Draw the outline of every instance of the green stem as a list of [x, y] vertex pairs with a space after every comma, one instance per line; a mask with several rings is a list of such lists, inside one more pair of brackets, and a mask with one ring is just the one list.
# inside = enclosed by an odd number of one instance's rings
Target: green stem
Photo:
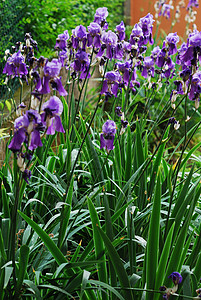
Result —
[[[100, 100], [102, 95], [100, 94], [98, 99], [97, 104], [91, 119], [88, 126], [85, 134], [81, 144], [78, 152], [72, 169], [71, 172], [69, 180], [67, 184], [66, 193], [64, 195], [65, 198], [68, 193], [68, 190], [72, 179], [77, 162], [80, 154], [82, 150], [82, 148], [85, 142], [86, 138], [88, 134], [93, 121], [97, 112], [99, 105]], [[103, 83], [105, 76], [105, 74], [107, 69], [108, 59], [107, 59], [105, 68], [103, 78], [102, 77], [101, 90], [102, 88]]]
[[19, 197], [22, 180], [21, 182], [21, 174], [18, 174], [19, 170], [18, 166], [17, 165], [17, 158], [15, 153], [14, 160], [14, 186], [15, 200], [11, 216], [10, 238], [10, 249], [9, 256], [12, 261], [13, 271], [13, 278], [15, 291], [17, 287], [16, 272], [15, 260], [15, 256], [16, 248], [15, 250], [16, 244], [16, 239], [17, 219], [17, 213], [19, 202]]
[[75, 80], [73, 80], [71, 92], [70, 102], [69, 103], [68, 118], [68, 125], [67, 123], [68, 133], [70, 131], [71, 119], [70, 121], [71, 111], [71, 107], [72, 99], [74, 88]]
[[83, 91], [86, 83], [88, 79], [89, 72], [91, 67], [92, 58], [93, 58], [94, 49], [93, 47], [92, 53], [90, 58], [90, 62], [89, 67], [87, 71], [87, 73], [81, 88], [78, 100], [75, 114], [74, 119], [72, 124], [74, 124], [76, 117], [78, 113], [80, 103]]
[[[193, 132], [188, 141], [186, 143], [187, 137], [187, 121], [186, 123], [187, 115], [187, 99], [191, 84], [191, 81], [188, 87], [188, 89], [185, 95], [185, 131], [183, 147], [178, 161], [175, 169], [173, 173], [174, 182], [172, 192], [170, 198], [167, 217], [165, 228], [164, 239], [167, 236], [168, 224], [170, 216], [171, 208], [174, 195], [174, 194], [176, 187], [177, 179], [180, 167], [180, 166], [185, 150], [189, 143], [192, 137], [198, 128], [201, 123], [201, 121], [199, 122], [197, 127], [196, 128]], [[176, 171], [176, 175], [175, 173]]]
[[22, 102], [23, 88], [23, 84], [21, 80], [20, 81], [20, 105]]

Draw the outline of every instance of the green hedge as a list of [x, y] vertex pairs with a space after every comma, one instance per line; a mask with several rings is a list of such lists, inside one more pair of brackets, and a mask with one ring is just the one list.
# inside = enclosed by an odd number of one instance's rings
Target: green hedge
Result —
[[25, 0], [27, 5], [26, 13], [22, 21], [24, 25], [26, 32], [31, 32], [34, 39], [37, 40], [39, 47], [39, 52], [45, 56], [49, 55], [54, 47], [57, 36], [65, 30], [70, 30], [81, 24], [85, 26], [89, 25], [93, 21], [95, 12], [97, 8], [105, 6], [108, 8], [109, 14], [107, 20], [110, 25], [110, 29], [114, 29], [118, 22], [120, 23], [123, 18], [123, 0], [114, 0], [110, 3], [109, 1], [101, 0], [90, 0], [86, 1], [76, 0], [35, 0], [33, 1]]
[[23, 40], [24, 36], [24, 27], [21, 21], [25, 13], [25, 6], [26, 4], [24, 0], [5, 0], [0, 2], [0, 98], [5, 92], [3, 84], [4, 78], [5, 77], [2, 73], [5, 63], [4, 56], [6, 48], [7, 49], [11, 49], [12, 45], [13, 45], [18, 41], [19, 41]]

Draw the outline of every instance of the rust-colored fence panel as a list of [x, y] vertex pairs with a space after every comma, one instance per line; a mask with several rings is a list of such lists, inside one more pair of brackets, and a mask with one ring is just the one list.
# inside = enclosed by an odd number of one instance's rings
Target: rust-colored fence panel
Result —
[[[149, 12], [153, 15], [155, 20], [156, 20], [154, 24], [154, 33], [156, 30], [157, 24], [157, 20], [161, 22], [159, 28], [159, 33], [163, 32], [164, 30], [166, 34], [170, 32], [177, 32], [179, 36], [184, 37], [185, 39], [186, 31], [186, 27], [187, 23], [185, 19], [185, 17], [188, 11], [187, 12], [187, 8], [189, 1], [187, 0], [182, 1], [176, 0], [172, 0], [172, 6], [175, 8], [170, 10], [170, 18], [168, 19], [164, 16], [159, 16], [158, 19], [157, 19], [155, 13], [156, 15], [155, 5], [156, 1], [144, 0], [130, 0], [130, 25], [134, 26], [133, 25], [138, 22], [140, 18], [145, 16]], [[197, 29], [201, 32], [201, 2], [199, 7], [193, 7], [193, 11], [197, 11], [195, 23], [197, 25]], [[180, 6], [180, 13], [179, 22], [174, 23], [176, 12], [176, 8], [179, 4]], [[193, 22], [189, 24], [189, 29], [193, 29]], [[182, 7], [182, 2], [184, 2], [185, 6], [186, 7]], [[170, 1], [166, 1], [166, 5], [170, 3]]]

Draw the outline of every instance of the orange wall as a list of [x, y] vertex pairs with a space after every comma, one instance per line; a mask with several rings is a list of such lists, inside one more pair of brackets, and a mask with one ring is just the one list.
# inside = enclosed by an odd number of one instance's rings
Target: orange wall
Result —
[[[130, 0], [131, 22], [132, 26], [139, 21], [140, 18], [143, 17], [149, 12], [153, 14], [155, 21], [155, 11], [154, 6], [155, 0], [151, 1], [152, 0]], [[174, 10], [171, 10], [170, 20], [169, 18], [168, 20], [164, 17], [159, 17], [159, 20], [161, 20], [161, 23], [159, 27], [161, 34], [161, 30], [164, 30], [167, 35], [170, 32], [177, 32], [179, 36], [186, 38], [185, 37], [185, 33], [186, 23], [185, 18], [186, 12], [187, 14], [186, 8], [181, 8], [181, 11], [180, 22], [176, 24], [173, 28], [171, 28], [172, 22], [172, 17], [174, 17]], [[201, 32], [201, 2], [199, 8], [194, 8], [197, 12], [195, 24], [197, 25], [197, 29]], [[177, 0], [173, 0], [173, 5], [176, 6], [179, 1]], [[156, 22], [154, 22], [154, 33], [156, 29]], [[186, 6], [187, 8], [188, 1], [189, 0], [185, 0]], [[190, 27], [192, 30], [192, 24], [191, 22]], [[168, 3], [170, 1], [167, 1], [167, 5]]]

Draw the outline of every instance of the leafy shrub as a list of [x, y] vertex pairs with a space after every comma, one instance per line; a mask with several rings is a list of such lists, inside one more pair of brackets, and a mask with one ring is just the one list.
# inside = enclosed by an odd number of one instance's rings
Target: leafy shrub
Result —
[[108, 21], [110, 25], [110, 30], [114, 28], [118, 22], [120, 23], [122, 19], [123, 15], [123, 1], [118, 1], [116, 0], [108, 3], [104, 0], [100, 0], [96, 1], [92, 0], [86, 1], [78, 0], [80, 1], [72, 0], [68, 1], [38, 0], [30, 1], [26, 0], [27, 5], [25, 15], [22, 20], [22, 23], [25, 28], [25, 32], [31, 32], [33, 37], [37, 40], [40, 48], [40, 54], [46, 56], [51, 55], [56, 38], [60, 34], [67, 28], [70, 30], [81, 24], [85, 26], [89, 24], [89, 20], [93, 20], [94, 12], [98, 7], [107, 6], [109, 12], [109, 16]]

